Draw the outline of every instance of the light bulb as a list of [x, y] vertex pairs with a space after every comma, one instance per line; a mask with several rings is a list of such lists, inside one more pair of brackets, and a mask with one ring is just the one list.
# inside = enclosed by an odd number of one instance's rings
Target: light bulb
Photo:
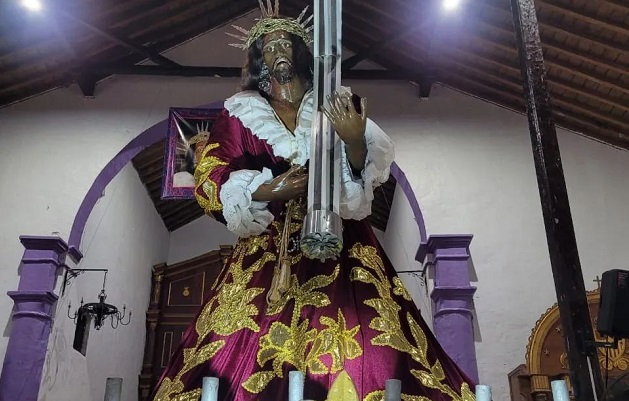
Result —
[[460, 3], [460, 0], [443, 0], [443, 8], [449, 11], [453, 10], [459, 7]]
[[39, 0], [22, 0], [21, 2], [23, 6], [31, 11], [40, 11], [43, 7], [42, 2]]

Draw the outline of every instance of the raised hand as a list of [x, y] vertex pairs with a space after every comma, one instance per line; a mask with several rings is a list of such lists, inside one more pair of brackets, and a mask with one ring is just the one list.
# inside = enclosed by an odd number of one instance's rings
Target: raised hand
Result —
[[339, 94], [338, 91], [328, 98], [328, 106], [322, 110], [331, 122], [341, 140], [349, 146], [355, 146], [364, 142], [367, 115], [366, 112], [366, 99], [361, 97], [361, 111], [359, 114], [352, 101], [352, 96], [350, 93], [344, 94]]

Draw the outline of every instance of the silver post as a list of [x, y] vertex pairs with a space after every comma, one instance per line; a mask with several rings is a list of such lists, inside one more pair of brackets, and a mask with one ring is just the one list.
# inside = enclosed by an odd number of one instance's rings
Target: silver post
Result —
[[303, 224], [301, 246], [302, 251], [307, 258], [324, 260], [338, 257], [343, 246], [342, 239], [342, 222], [339, 214], [340, 200], [340, 178], [341, 174], [342, 144], [329, 121], [322, 111], [327, 98], [340, 88], [341, 78], [341, 30], [342, 0], [314, 0], [314, 56], [315, 60], [314, 71], [314, 111], [309, 168], [309, 180], [307, 214]]

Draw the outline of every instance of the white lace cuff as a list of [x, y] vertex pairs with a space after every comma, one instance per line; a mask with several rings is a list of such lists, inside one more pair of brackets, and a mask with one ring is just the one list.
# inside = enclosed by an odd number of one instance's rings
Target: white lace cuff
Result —
[[252, 194], [257, 190], [259, 186], [272, 180], [273, 176], [271, 170], [264, 168], [262, 172], [254, 170], [241, 170], [230, 173], [230, 177], [222, 186], [219, 197], [223, 206], [223, 214], [229, 230], [240, 237], [247, 237], [263, 233], [267, 228], [274, 218], [273, 214], [269, 212], [267, 208], [268, 202], [256, 201], [252, 200]]
[[340, 212], [341, 218], [348, 219], [362, 220], [371, 214], [371, 204], [374, 198], [373, 190], [388, 180], [390, 173], [390, 167], [395, 157], [394, 146], [390, 138], [372, 121], [368, 119], [365, 134], [367, 150], [365, 165], [360, 178], [355, 178], [343, 147], [343, 157], [345, 161], [342, 165], [342, 187]]

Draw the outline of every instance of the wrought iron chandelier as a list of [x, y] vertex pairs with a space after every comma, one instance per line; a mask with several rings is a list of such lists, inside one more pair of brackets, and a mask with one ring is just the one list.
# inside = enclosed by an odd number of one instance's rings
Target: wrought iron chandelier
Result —
[[104, 271], [104, 277], [103, 286], [98, 296], [99, 302], [85, 303], [81, 298], [81, 306], [71, 315], [71, 304], [68, 305], [68, 317], [73, 320], [75, 324], [80, 317], [88, 317], [92, 319], [96, 330], [100, 329], [109, 317], [112, 328], [116, 329], [120, 325], [126, 326], [130, 323], [132, 312], [126, 310], [126, 305], [123, 305], [122, 312], [115, 306], [105, 302], [107, 295], [105, 291], [106, 280], [108, 271], [105, 269], [71, 269], [66, 279], [66, 284], [74, 277], [87, 271]]

